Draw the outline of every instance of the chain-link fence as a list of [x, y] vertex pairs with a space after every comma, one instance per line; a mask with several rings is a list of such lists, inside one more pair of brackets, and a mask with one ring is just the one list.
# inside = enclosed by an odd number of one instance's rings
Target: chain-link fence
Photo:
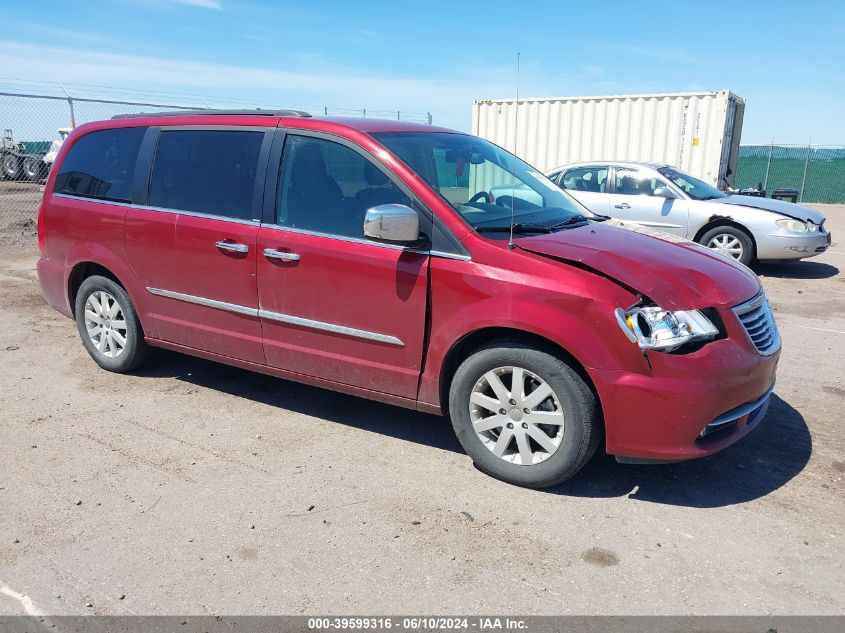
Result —
[[[76, 126], [91, 121], [109, 119], [116, 115], [163, 112], [182, 109], [186, 110], [232, 108], [238, 105], [230, 103], [207, 103], [191, 105], [157, 102], [111, 100], [49, 94], [22, 94], [14, 92], [0, 92], [0, 128], [2, 135], [0, 142], [0, 232], [17, 232], [26, 234], [34, 231], [37, 212], [43, 190], [43, 185], [57, 151], [66, 135]], [[321, 107], [299, 108], [315, 115], [355, 116], [394, 119], [431, 124], [431, 113]]]
[[771, 143], [766, 145], [740, 145], [734, 185], [738, 189], [758, 188], [770, 197], [774, 195], [787, 199], [793, 197], [797, 202], [834, 203], [845, 203], [845, 146], [789, 145]]

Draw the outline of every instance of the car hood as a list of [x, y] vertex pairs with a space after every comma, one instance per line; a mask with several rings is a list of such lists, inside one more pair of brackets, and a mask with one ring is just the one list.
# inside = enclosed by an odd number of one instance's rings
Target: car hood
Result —
[[646, 296], [665, 309], [693, 309], [709, 307], [732, 307], [752, 297], [760, 291], [760, 284], [755, 274], [743, 265], [704, 247], [676, 236], [638, 227], [624, 228], [617, 222], [615, 227], [609, 223], [595, 224], [536, 236], [515, 238], [514, 242], [520, 248], [532, 253], [590, 269], [614, 280]]
[[726, 197], [709, 200], [708, 202], [723, 204], [744, 206], [769, 211], [795, 219], [803, 221], [811, 221], [817, 225], [821, 224], [825, 220], [825, 216], [817, 210], [793, 203], [774, 199], [751, 196], [735, 195], [731, 195]]

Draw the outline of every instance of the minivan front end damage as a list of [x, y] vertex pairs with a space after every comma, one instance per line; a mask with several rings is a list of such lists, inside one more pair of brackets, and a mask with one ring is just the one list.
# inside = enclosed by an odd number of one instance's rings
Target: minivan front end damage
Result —
[[714, 341], [689, 354], [674, 354], [662, 352], [646, 352], [652, 372], [648, 375], [620, 370], [594, 370], [592, 375], [602, 403], [606, 424], [606, 451], [623, 461], [628, 458], [662, 461], [677, 461], [706, 456], [722, 450], [748, 434], [760, 421], [769, 403], [780, 352], [764, 357], [748, 345], [738, 343], [735, 336], [744, 336], [736, 324], [731, 324], [727, 338]]
[[[689, 249], [699, 266], [707, 268], [707, 279], [725, 279], [724, 287], [700, 283], [700, 271], [690, 266], [690, 275], [677, 275], [678, 267], [684, 267], [683, 246], [666, 251], [673, 254], [676, 263], [671, 298], [662, 282], [661, 268], [664, 242], [648, 236], [633, 235], [627, 239], [637, 242], [644, 240], [641, 260], [634, 262], [626, 252], [624, 261], [614, 259], [614, 249], [605, 249], [601, 258], [583, 245], [575, 249], [554, 249], [551, 239], [533, 238], [520, 241], [519, 246], [532, 252], [610, 279], [639, 297], [635, 304], [619, 306], [607, 316], [625, 334], [624, 342], [638, 348], [648, 365], [648, 370], [590, 368], [590, 373], [602, 404], [606, 433], [606, 451], [621, 461], [651, 462], [678, 461], [710, 455], [741, 439], [758, 425], [769, 405], [780, 349], [775, 324], [756, 277], [746, 268], [721, 257]], [[751, 336], [759, 336], [763, 321], [745, 324], [738, 310], [756, 301], [767, 311], [766, 327], [771, 327], [774, 350], [758, 350]], [[594, 227], [598, 231], [616, 230], [609, 227]]]
[[[765, 310], [767, 316], [751, 322], [744, 321], [746, 306], [766, 301], [761, 292], [751, 300], [730, 309], [714, 309], [673, 314], [687, 317], [692, 314], [685, 337], [680, 335], [674, 318], [667, 323], [661, 318], [662, 336], [634, 334], [642, 325], [619, 309], [615, 315], [621, 328], [631, 334], [632, 343], [639, 346], [650, 367], [650, 374], [596, 370], [594, 377], [604, 409], [606, 423], [607, 451], [621, 461], [679, 461], [713, 454], [740, 440], [758, 425], [768, 408], [780, 352], [780, 339], [767, 303], [756, 310]], [[651, 309], [651, 315], [660, 315], [659, 310]], [[641, 309], [628, 314], [642, 315]]]

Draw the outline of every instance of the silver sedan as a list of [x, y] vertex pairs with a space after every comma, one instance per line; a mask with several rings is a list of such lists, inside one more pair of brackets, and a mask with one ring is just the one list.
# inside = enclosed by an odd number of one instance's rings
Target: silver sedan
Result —
[[793, 203], [751, 196], [728, 195], [703, 182], [664, 164], [624, 162], [597, 162], [566, 165], [550, 171], [547, 176], [592, 212], [671, 233], [697, 242], [747, 264], [757, 260], [795, 260], [815, 256], [827, 250], [832, 238], [824, 225], [826, 217], [816, 210]]

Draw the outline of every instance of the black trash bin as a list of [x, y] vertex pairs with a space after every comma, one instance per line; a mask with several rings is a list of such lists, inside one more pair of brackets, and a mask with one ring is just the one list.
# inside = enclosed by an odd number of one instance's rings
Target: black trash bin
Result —
[[774, 190], [770, 197], [773, 199], [782, 200], [788, 202], [797, 203], [798, 197], [798, 190], [791, 188], [779, 188]]

